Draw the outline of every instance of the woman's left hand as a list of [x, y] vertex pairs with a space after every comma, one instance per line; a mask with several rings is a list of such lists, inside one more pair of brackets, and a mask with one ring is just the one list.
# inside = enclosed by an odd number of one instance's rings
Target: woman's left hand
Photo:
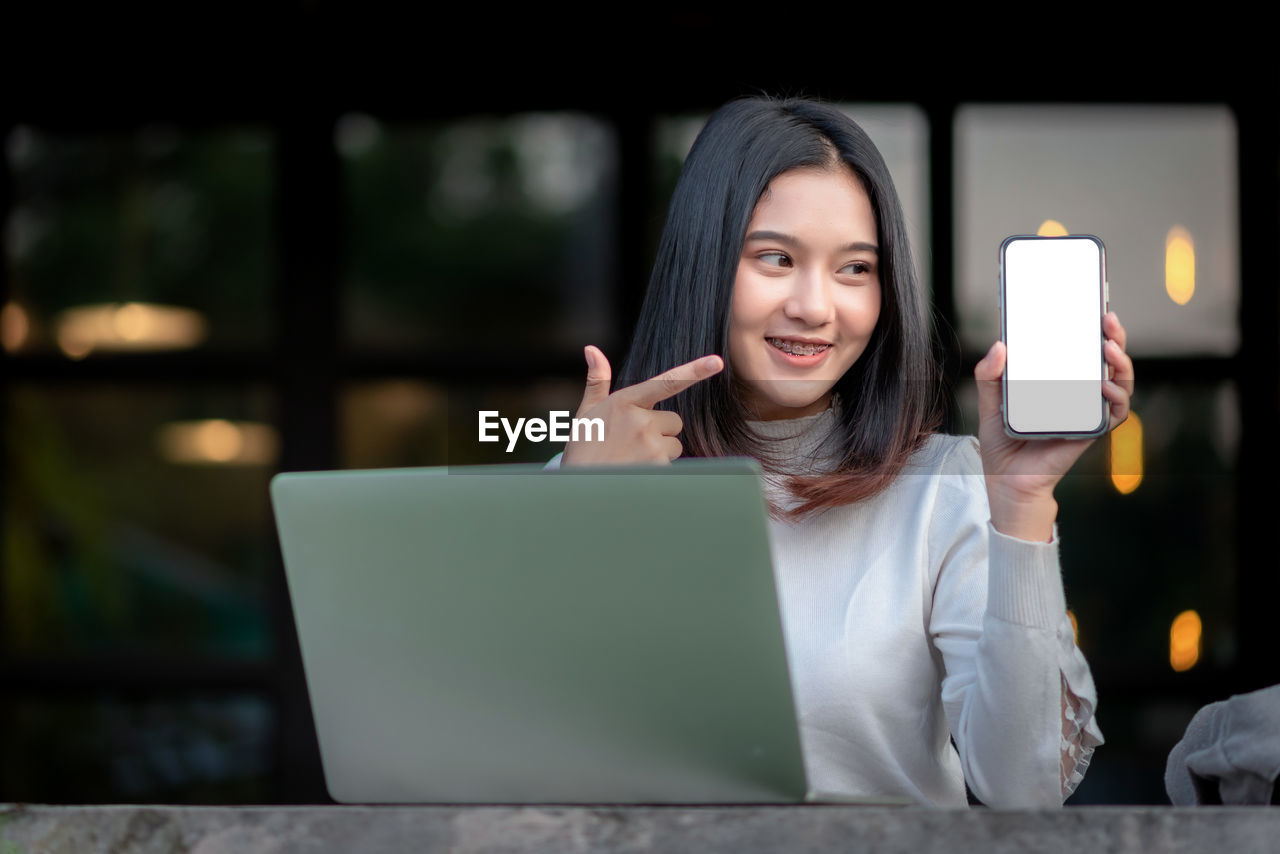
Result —
[[[978, 384], [980, 417], [979, 440], [993, 527], [1002, 534], [1027, 540], [1050, 541], [1057, 509], [1053, 494], [1056, 485], [1094, 439], [1052, 439], [1018, 440], [1006, 435], [1001, 412], [1001, 379], [1005, 365], [1006, 350], [1003, 342], [997, 341], [975, 368], [974, 374]], [[1109, 378], [1103, 385], [1102, 393], [1110, 403], [1109, 431], [1127, 418], [1134, 386], [1133, 362], [1125, 351], [1126, 333], [1115, 313], [1110, 311], [1103, 317], [1104, 349]]]

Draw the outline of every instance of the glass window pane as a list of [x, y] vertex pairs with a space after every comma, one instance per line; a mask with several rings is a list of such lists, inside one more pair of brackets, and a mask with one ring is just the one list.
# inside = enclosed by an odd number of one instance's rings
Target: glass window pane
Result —
[[609, 126], [581, 114], [541, 114], [478, 118], [419, 128], [384, 127], [369, 116], [347, 115], [338, 122], [336, 142], [344, 160], [349, 211], [346, 335], [356, 349], [367, 352], [396, 352], [502, 346], [547, 349], [612, 344], [614, 245], [616, 145]]
[[250, 693], [216, 697], [144, 702], [105, 697], [83, 700], [57, 700], [20, 696], [0, 700], [0, 801], [50, 803], [167, 803], [212, 804], [259, 803], [271, 801], [269, 760], [274, 714], [268, 700]]
[[[1114, 673], [1228, 670], [1236, 658], [1236, 476], [1239, 430], [1237, 391], [1234, 382], [1192, 383], [1146, 383], [1127, 427], [1139, 426], [1138, 465], [1119, 463], [1129, 440], [1120, 430], [1092, 444], [1057, 488], [1062, 564], [1070, 607], [1077, 618], [1080, 644], [1100, 680]], [[1195, 611], [1200, 628], [1192, 634], [1185, 654], [1175, 663], [1171, 634], [1175, 618], [1187, 611]], [[976, 391], [969, 381], [960, 396], [966, 426], [977, 424]]]
[[268, 505], [268, 484], [277, 453], [268, 395], [263, 389], [96, 387], [44, 387], [17, 383], [6, 400], [2, 643], [12, 655], [133, 652], [213, 655], [260, 659], [271, 653], [264, 583], [275, 556]]
[[[928, 119], [919, 108], [909, 104], [836, 104], [860, 125], [876, 145], [887, 165], [902, 203], [916, 267], [926, 288], [930, 287], [929, 245], [930, 229], [928, 138]], [[658, 214], [650, 219], [654, 229], [649, 236], [650, 246], [656, 249], [665, 216], [665, 211], [685, 158], [708, 115], [666, 117], [657, 123], [654, 205]]]
[[998, 335], [997, 250], [1004, 236], [1033, 233], [1052, 220], [1070, 233], [1093, 233], [1106, 244], [1111, 303], [1126, 325], [1132, 355], [1234, 354], [1239, 342], [1237, 319], [1239, 297], [1236, 132], [1233, 116], [1225, 106], [1058, 106], [964, 106], [956, 116], [956, 296], [963, 344], [981, 354]]
[[341, 397], [342, 441], [341, 467], [351, 469], [447, 465], [448, 459], [448, 389], [443, 385], [415, 380], [389, 379], [353, 384], [347, 387]]
[[246, 130], [194, 133], [154, 126], [131, 134], [59, 135], [23, 125], [8, 133], [6, 154], [13, 179], [13, 201], [5, 234], [5, 252], [10, 271], [10, 305], [6, 307], [4, 345], [10, 352], [62, 352], [72, 359], [109, 352], [170, 350], [197, 347], [228, 349], [264, 346], [269, 326], [270, 237], [272, 230], [271, 147], [265, 134]]

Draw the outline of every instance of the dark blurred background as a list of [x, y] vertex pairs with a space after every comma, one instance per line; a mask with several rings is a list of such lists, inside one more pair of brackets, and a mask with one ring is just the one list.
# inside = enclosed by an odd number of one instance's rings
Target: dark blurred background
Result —
[[835, 18], [813, 9], [808, 21], [663, 11], [610, 21], [287, 2], [265, 8], [6, 11], [0, 169], [4, 262], [0, 276], [0, 426], [4, 439], [0, 573], [0, 802], [294, 803], [327, 801], [266, 488], [275, 471], [546, 459], [558, 448], [524, 443], [512, 456], [474, 441], [478, 408], [525, 416], [576, 407], [584, 371], [581, 346], [593, 342], [622, 362], [671, 188], [698, 123], [725, 99], [760, 92], [817, 96], [843, 105], [881, 146], [907, 208], [917, 259], [947, 333], [961, 400], [956, 432], [973, 432], [973, 403], [964, 379], [996, 333], [995, 252], [1003, 235], [1059, 229], [1100, 235], [1108, 246], [1112, 300], [1128, 328], [1140, 384], [1130, 425], [1090, 450], [1058, 491], [1067, 598], [1097, 681], [1106, 739], [1073, 803], [1164, 803], [1163, 761], [1199, 705], [1280, 681], [1275, 630], [1280, 578], [1273, 546], [1280, 378], [1280, 108], [1274, 54], [1249, 27], [1164, 19], [1124, 30], [1077, 14], [1033, 20]]

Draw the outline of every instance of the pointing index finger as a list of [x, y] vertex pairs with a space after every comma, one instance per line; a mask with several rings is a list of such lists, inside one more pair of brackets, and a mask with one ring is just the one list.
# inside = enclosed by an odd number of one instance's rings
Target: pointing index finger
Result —
[[651, 408], [659, 402], [673, 396], [699, 382], [719, 373], [724, 367], [723, 359], [716, 355], [709, 355], [670, 369], [647, 380], [615, 393], [633, 404], [647, 408]]

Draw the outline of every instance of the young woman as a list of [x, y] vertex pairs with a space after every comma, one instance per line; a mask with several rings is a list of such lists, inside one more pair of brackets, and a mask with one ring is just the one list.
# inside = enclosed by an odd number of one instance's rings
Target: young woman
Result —
[[[900, 203], [882, 158], [865, 133], [838, 110], [813, 101], [755, 98], [731, 102], [711, 116], [688, 157], [674, 195], [632, 347], [616, 385], [606, 355], [588, 345], [586, 389], [577, 415], [605, 419], [605, 441], [569, 443], [562, 466], [671, 460], [683, 456], [750, 455], [762, 462], [772, 509], [771, 543], [806, 762], [815, 789], [854, 795], [894, 795], [936, 805], [965, 805], [967, 786], [991, 806], [1059, 806], [1077, 785], [1102, 735], [1094, 719], [1096, 696], [1088, 665], [1074, 643], [1059, 571], [1054, 487], [1089, 443], [1065, 440], [1018, 442], [1004, 435], [999, 407], [1004, 345], [996, 342], [976, 367], [981, 415], [978, 437], [940, 435], [941, 380], [932, 345], [929, 307], [912, 267]], [[1121, 323], [1110, 313], [1102, 322], [1112, 380], [1104, 384], [1113, 427], [1127, 416], [1134, 376]]]

